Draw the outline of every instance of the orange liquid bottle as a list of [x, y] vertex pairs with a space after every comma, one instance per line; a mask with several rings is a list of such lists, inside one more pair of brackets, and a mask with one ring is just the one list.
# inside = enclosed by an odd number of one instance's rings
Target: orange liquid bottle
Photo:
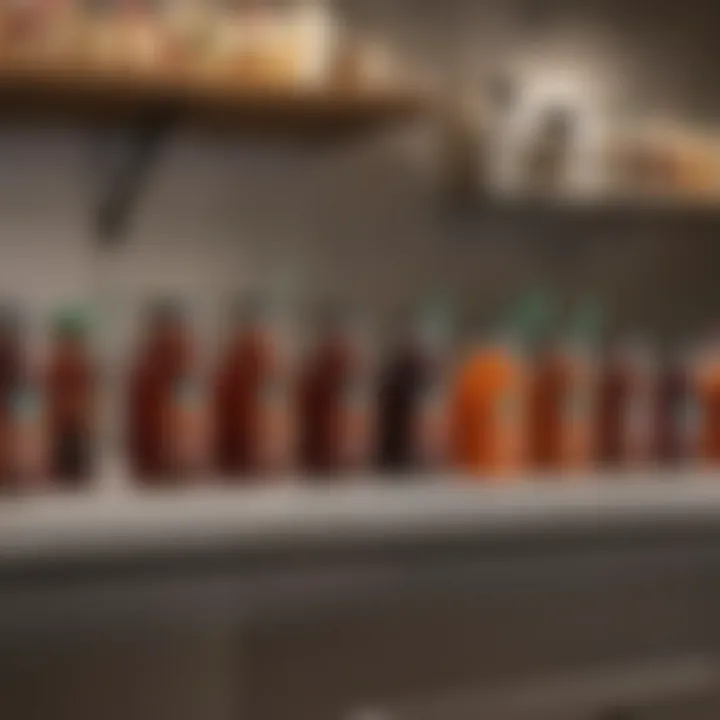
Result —
[[523, 297], [520, 304], [494, 339], [474, 350], [458, 372], [452, 396], [450, 417], [451, 449], [458, 470], [507, 482], [528, 466], [528, 395], [531, 372], [528, 352], [539, 331], [547, 323], [549, 304], [544, 294], [533, 293]]
[[511, 344], [499, 341], [476, 349], [459, 369], [453, 391], [451, 411], [451, 446], [454, 463], [458, 470], [473, 474], [505, 479], [522, 469], [525, 461], [525, 412], [527, 371], [524, 358]]

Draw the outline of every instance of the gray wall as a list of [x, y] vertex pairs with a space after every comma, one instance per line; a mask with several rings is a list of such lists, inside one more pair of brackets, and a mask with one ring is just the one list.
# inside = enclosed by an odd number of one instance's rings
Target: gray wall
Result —
[[[638, 326], [673, 335], [689, 332], [713, 320], [720, 295], [715, 278], [717, 222], [601, 222], [597, 219], [471, 218], [449, 222], [440, 214], [433, 182], [423, 157], [424, 130], [416, 127], [400, 134], [334, 148], [259, 147], [239, 141], [179, 136], [172, 138], [143, 198], [126, 246], [109, 257], [100, 257], [92, 245], [89, 209], [98, 189], [89, 136], [73, 131], [0, 131], [0, 291], [21, 296], [40, 311], [56, 303], [100, 293], [114, 338], [123, 334], [141, 298], [165, 290], [187, 292], [194, 299], [210, 336], [223, 295], [260, 285], [292, 270], [296, 292], [304, 303], [333, 292], [364, 305], [378, 326], [387, 326], [397, 308], [418, 295], [439, 290], [449, 293], [469, 335], [530, 284], [550, 285], [566, 302], [591, 290], [605, 298], [615, 325], [622, 329]], [[498, 58], [517, 55], [588, 70], [600, 85], [609, 108], [682, 112], [702, 120], [715, 116], [720, 100], [712, 79], [717, 60], [711, 2], [542, 2], [561, 11], [556, 19], [531, 31], [521, 22], [531, 3], [406, 0], [343, 0], [339, 4], [355, 27], [394, 41], [425, 68], [462, 70], [468, 78], [501, 64]]]

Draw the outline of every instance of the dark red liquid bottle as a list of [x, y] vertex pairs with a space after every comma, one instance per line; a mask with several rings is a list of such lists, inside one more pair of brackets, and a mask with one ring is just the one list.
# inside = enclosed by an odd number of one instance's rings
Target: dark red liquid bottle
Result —
[[657, 420], [657, 454], [659, 461], [666, 465], [680, 464], [699, 459], [700, 449], [700, 430], [699, 423], [700, 401], [696, 385], [693, 381], [689, 364], [684, 357], [676, 356], [666, 362], [661, 370], [658, 385]]
[[334, 314], [327, 322], [318, 343], [307, 356], [300, 379], [297, 415], [300, 459], [303, 468], [308, 474], [326, 475], [334, 473], [340, 474], [368, 467], [372, 463], [373, 451], [372, 423], [373, 419], [369, 361], [366, 350], [346, 317]]
[[201, 472], [207, 470], [209, 426], [196, 345], [187, 316], [180, 305], [164, 302], [152, 308], [130, 378], [127, 436], [130, 465], [137, 479], [146, 484], [172, 484], [198, 477]]
[[381, 469], [392, 472], [413, 471], [428, 471], [440, 468], [446, 460], [448, 440], [447, 395], [442, 330], [427, 319], [418, 320], [391, 354], [381, 371], [378, 392], [378, 462]]
[[600, 373], [598, 392], [598, 440], [599, 460], [602, 466], [618, 467], [644, 467], [656, 459], [658, 380], [657, 368], [650, 353], [645, 347], [632, 345], [620, 348], [610, 355]]
[[91, 479], [95, 456], [94, 438], [95, 428], [96, 372], [95, 365], [88, 346], [86, 328], [81, 317], [74, 314], [63, 314], [56, 320], [45, 376], [45, 391], [47, 407], [48, 435], [50, 458], [50, 472], [54, 481], [62, 485], [72, 487], [86, 484]]
[[290, 398], [291, 382], [289, 360], [285, 351], [279, 319], [266, 307], [261, 304], [244, 307], [236, 318], [217, 373], [214, 398], [216, 459], [219, 471], [226, 477], [257, 476], [279, 474], [290, 469], [292, 462], [292, 438]]

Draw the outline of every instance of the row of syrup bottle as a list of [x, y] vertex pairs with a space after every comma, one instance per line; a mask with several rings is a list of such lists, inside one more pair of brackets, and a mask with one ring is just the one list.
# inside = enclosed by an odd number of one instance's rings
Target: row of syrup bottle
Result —
[[209, 374], [204, 372], [186, 315], [176, 304], [163, 304], [150, 314], [131, 374], [127, 431], [130, 464], [134, 475], [147, 484], [175, 482], [215, 470], [227, 478], [255, 478], [298, 470], [319, 479], [378, 467], [388, 470], [438, 469], [446, 459], [445, 433], [446, 409], [441, 340], [436, 321], [425, 316], [414, 323], [378, 372], [356, 318], [345, 310], [333, 309], [325, 314], [318, 337], [300, 362], [293, 362], [280, 314], [265, 302], [246, 303], [237, 314], [218, 364]]

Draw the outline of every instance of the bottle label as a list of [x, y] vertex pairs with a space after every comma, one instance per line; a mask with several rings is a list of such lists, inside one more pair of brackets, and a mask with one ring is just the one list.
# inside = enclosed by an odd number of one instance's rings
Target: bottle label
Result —
[[274, 408], [282, 405], [287, 395], [286, 388], [286, 384], [280, 376], [273, 375], [265, 379], [261, 385], [259, 393], [259, 398], [261, 406], [270, 408]]
[[440, 462], [445, 449], [445, 429], [444, 425], [445, 417], [444, 409], [445, 389], [444, 384], [437, 378], [428, 378], [423, 384], [420, 390], [419, 402], [412, 421], [413, 441], [412, 451], [415, 461], [421, 465], [434, 465]]
[[626, 430], [625, 434], [626, 452], [631, 457], [644, 457], [648, 450], [651, 440], [652, 415], [649, 397], [643, 392], [639, 392], [629, 399], [626, 415], [625, 424]]
[[420, 405], [422, 409], [431, 411], [440, 405], [444, 396], [444, 389], [443, 384], [438, 378], [428, 378], [423, 382], [420, 393]]
[[564, 412], [566, 421], [572, 423], [584, 423], [590, 414], [590, 394], [585, 387], [572, 389], [568, 392], [565, 403]]
[[199, 384], [194, 377], [186, 376], [175, 381], [173, 388], [173, 401], [177, 408], [186, 411], [194, 409], [198, 405], [199, 397]]
[[348, 379], [345, 385], [344, 392], [344, 401], [346, 408], [352, 411], [361, 410], [365, 408], [368, 398], [368, 384], [367, 380], [363, 375], [357, 374]]
[[170, 413], [167, 437], [167, 448], [170, 470], [181, 472], [197, 468], [202, 464], [206, 447], [206, 432], [205, 417], [202, 411], [201, 394], [201, 387], [197, 378], [192, 376], [184, 376], [175, 382], [172, 389], [172, 408]]
[[509, 426], [515, 424], [518, 415], [519, 405], [517, 396], [513, 393], [508, 391], [499, 396], [496, 402], [495, 414], [497, 422], [503, 426]]
[[258, 463], [261, 468], [277, 468], [286, 464], [289, 458], [290, 430], [289, 417], [287, 401], [288, 396], [287, 383], [284, 378], [279, 375], [273, 375], [263, 382], [259, 392], [260, 410], [259, 422], [260, 426], [258, 441]]
[[45, 459], [44, 442], [41, 419], [41, 398], [36, 389], [28, 385], [24, 385], [13, 390], [9, 398], [8, 411], [12, 436], [11, 440], [10, 463], [12, 472], [22, 477], [35, 477], [42, 474]]
[[369, 408], [369, 401], [368, 378], [363, 374], [356, 374], [347, 381], [344, 389], [341, 428], [341, 456], [345, 465], [354, 466], [362, 463], [369, 451], [370, 443], [370, 432], [368, 412]]

